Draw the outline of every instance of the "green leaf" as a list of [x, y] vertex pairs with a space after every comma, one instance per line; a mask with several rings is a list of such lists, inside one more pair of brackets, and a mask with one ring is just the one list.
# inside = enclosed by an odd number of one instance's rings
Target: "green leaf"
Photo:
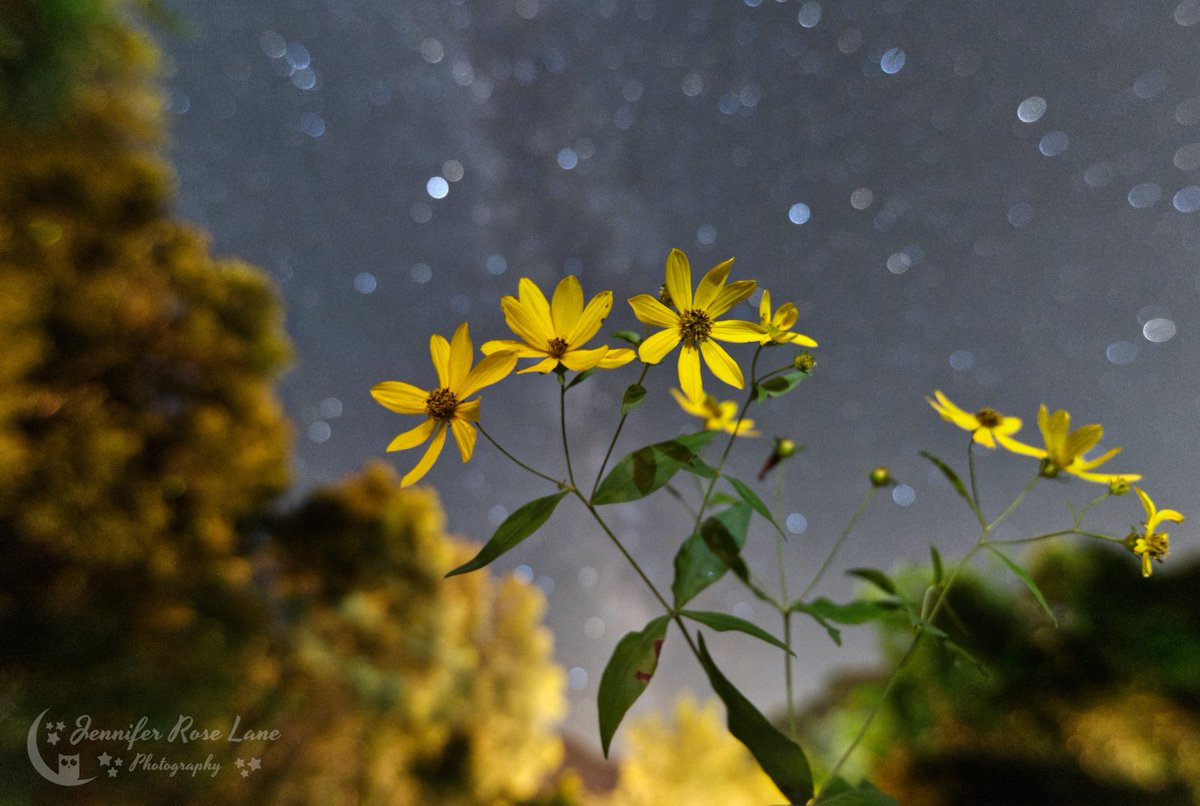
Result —
[[690, 464], [698, 453], [715, 435], [715, 431], [704, 431], [643, 447], [622, 458], [602, 481], [591, 503], [599, 505], [626, 502], [645, 497], [664, 485], [682, 468]]
[[753, 489], [739, 479], [731, 476], [726, 476], [727, 479], [737, 492], [739, 496], [759, 514], [769, 522], [776, 526], [777, 531], [779, 527], [769, 509]]
[[748, 748], [763, 770], [768, 775], [790, 803], [805, 804], [813, 795], [812, 775], [808, 760], [801, 748], [771, 724], [755, 707], [720, 671], [713, 661], [700, 634], [699, 639], [700, 660], [714, 690], [724, 703], [727, 711], [727, 723], [730, 733]]
[[607, 759], [611, 741], [625, 714], [646, 688], [656, 670], [661, 649], [669, 622], [669, 616], [663, 615], [649, 622], [642, 631], [629, 633], [620, 640], [603, 672], [599, 685], [598, 696], [599, 725], [604, 755]]
[[799, 370], [791, 370], [783, 374], [765, 380], [755, 386], [756, 402], [761, 402], [766, 399], [779, 397], [793, 390], [793, 389], [810, 374]]
[[645, 388], [639, 384], [636, 383], [629, 386], [624, 393], [621, 405], [621, 414], [625, 415], [638, 407], [644, 399], [647, 393]]
[[895, 583], [883, 572], [875, 569], [867, 568], [856, 568], [846, 571], [847, 574], [861, 578], [873, 584], [880, 589], [889, 594], [896, 595], [897, 591]]
[[527, 503], [508, 516], [481, 551], [471, 560], [446, 574], [447, 577], [474, 571], [487, 565], [497, 558], [515, 547], [523, 540], [531, 535], [547, 521], [562, 498], [568, 493], [564, 491]]
[[794, 652], [787, 647], [784, 643], [756, 625], [744, 619], [728, 614], [718, 612], [681, 610], [681, 615], [704, 624], [718, 631], [739, 631], [760, 639], [781, 649], [794, 656]]
[[626, 330], [619, 330], [611, 333], [612, 337], [630, 344], [636, 347], [644, 340], [642, 335], [634, 331]]
[[715, 479], [719, 474], [697, 454], [694, 459], [682, 468], [688, 472], [706, 479]]
[[943, 580], [944, 575], [944, 571], [942, 559], [940, 553], [934, 544], [930, 544], [930, 551], [933, 570], [933, 579], [934, 585], [940, 585]]
[[672, 585], [676, 607], [680, 607], [723, 576], [729, 568], [728, 564], [710, 549], [702, 534], [707, 526], [710, 533], [721, 530], [728, 535], [737, 549], [744, 545], [752, 509], [744, 504], [737, 504], [707, 519], [698, 531], [685, 540], [675, 558], [675, 576]]
[[963, 482], [953, 469], [945, 462], [936, 456], [923, 450], [918, 453], [935, 465], [949, 481], [956, 491], [962, 497], [974, 508], [974, 504]]
[[847, 791], [827, 797], [822, 797], [814, 802], [814, 806], [900, 806], [898, 801], [881, 791], [872, 788]]
[[597, 370], [594, 368], [578, 373], [569, 383], [566, 384], [565, 389], [570, 389], [580, 383], [592, 376]]
[[1057, 620], [1050, 608], [1043, 594], [1027, 571], [992, 545], [988, 545], [989, 550], [996, 554], [1027, 587], [1049, 617], [1057, 629]]
[[798, 601], [789, 605], [789, 611], [806, 613], [817, 618], [841, 624], [855, 625], [882, 618], [891, 614], [897, 607], [896, 603], [865, 600], [855, 600], [843, 604], [835, 603], [824, 597], [820, 597], [807, 603]]

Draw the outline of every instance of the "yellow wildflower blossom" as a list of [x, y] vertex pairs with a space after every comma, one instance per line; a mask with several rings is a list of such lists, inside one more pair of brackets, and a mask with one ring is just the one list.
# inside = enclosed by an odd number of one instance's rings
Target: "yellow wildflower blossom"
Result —
[[638, 348], [639, 357], [647, 364], [657, 364], [673, 349], [682, 342], [678, 366], [679, 385], [690, 400], [703, 400], [704, 394], [700, 369], [700, 356], [719, 379], [739, 389], [744, 387], [744, 377], [739, 366], [716, 341], [739, 343], [758, 342], [764, 330], [755, 323], [734, 320], [714, 321], [722, 314], [751, 295], [756, 287], [756, 281], [744, 280], [725, 285], [733, 258], [713, 267], [701, 280], [693, 296], [690, 265], [685, 253], [673, 248], [666, 261], [666, 290], [674, 311], [652, 296], [644, 293], [628, 300], [640, 322], [665, 329], [646, 338]]
[[792, 302], [783, 303], [772, 316], [769, 291], [763, 290], [759, 308], [760, 324], [764, 331], [759, 340], [759, 344], [784, 343], [793, 343], [808, 347], [818, 347], [817, 342], [808, 336], [791, 331], [798, 319], [798, 310]]
[[485, 342], [480, 349], [486, 354], [512, 350], [520, 358], [542, 358], [536, 364], [522, 369], [518, 373], [537, 372], [546, 373], [561, 365], [575, 371], [623, 366], [634, 358], [634, 351], [626, 348], [614, 349], [603, 346], [585, 350], [582, 346], [594, 337], [612, 308], [612, 291], [598, 293], [584, 306], [584, 295], [578, 279], [571, 274], [560, 281], [550, 302], [529, 278], [519, 280], [519, 297], [506, 296], [501, 299], [501, 306], [510, 329], [524, 341], [496, 340]]
[[1010, 438], [1000, 443], [1013, 452], [1045, 460], [1045, 474], [1053, 477], [1061, 470], [1088, 481], [1109, 485], [1140, 480], [1142, 475], [1126, 473], [1118, 474], [1095, 473], [1091, 470], [1106, 462], [1120, 452], [1121, 448], [1116, 447], [1093, 459], [1085, 459], [1083, 455], [1097, 445], [1103, 435], [1103, 427], [1098, 424], [1089, 424], [1070, 431], [1070, 414], [1064, 410], [1057, 410], [1051, 415], [1043, 403], [1039, 409], [1038, 422], [1045, 444], [1044, 448], [1029, 446]]
[[431, 356], [438, 378], [438, 388], [426, 391], [401, 381], [386, 381], [373, 386], [371, 393], [375, 400], [387, 408], [402, 414], [426, 414], [426, 420], [418, 426], [397, 436], [387, 447], [387, 451], [405, 450], [430, 441], [430, 445], [416, 467], [401, 479], [401, 487], [407, 487], [424, 476], [439, 457], [445, 441], [447, 430], [452, 431], [464, 464], [472, 457], [477, 432], [471, 424], [479, 420], [479, 399], [467, 400], [474, 393], [503, 379], [513, 370], [517, 359], [516, 352], [498, 352], [483, 359], [475, 366], [471, 366], [474, 352], [467, 325], [463, 323], [457, 329], [449, 343], [442, 335], [432, 334], [430, 341]]
[[1133, 533], [1126, 539], [1126, 545], [1132, 552], [1141, 556], [1143, 577], [1149, 577], [1152, 571], [1151, 558], [1161, 562], [1169, 550], [1169, 534], [1157, 531], [1159, 524], [1165, 521], [1180, 522], [1184, 521], [1184, 516], [1176, 510], [1168, 509], [1159, 510], [1149, 496], [1141, 488], [1133, 487], [1142, 503], [1147, 515], [1143, 534]]
[[682, 409], [688, 413], [705, 420], [705, 429], [722, 431], [739, 436], [758, 436], [760, 432], [753, 430], [754, 420], [745, 418], [739, 423], [737, 418], [738, 410], [737, 404], [732, 401], [719, 402], [712, 395], [706, 395], [700, 400], [690, 399], [679, 390], [671, 389], [671, 393]]
[[1022, 422], [1018, 417], [1006, 416], [991, 408], [985, 407], [973, 414], [966, 412], [953, 403], [939, 390], [935, 390], [935, 400], [926, 398], [927, 402], [946, 420], [965, 430], [972, 432], [974, 441], [989, 448], [995, 448], [997, 442], [1009, 449], [1020, 451], [1013, 446], [1021, 446], [1009, 438], [1022, 428]]

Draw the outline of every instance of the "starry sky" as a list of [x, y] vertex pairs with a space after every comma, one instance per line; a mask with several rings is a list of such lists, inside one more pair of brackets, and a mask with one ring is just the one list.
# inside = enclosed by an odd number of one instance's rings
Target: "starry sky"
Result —
[[[784, 562], [793, 595], [806, 585], [866, 490], [868, 469], [886, 464], [903, 484], [877, 497], [818, 593], [845, 600], [854, 590], [842, 569], [925, 559], [931, 542], [951, 560], [977, 539], [973, 516], [918, 451], [926, 448], [963, 469], [967, 434], [941, 421], [924, 400], [937, 388], [971, 411], [986, 405], [1023, 418], [1035, 444], [1037, 404], [1069, 409], [1077, 422], [1103, 422], [1108, 445], [1125, 447], [1110, 469], [1142, 473], [1154, 500], [1198, 517], [1200, 383], [1194, 371], [1200, 328], [1200, 0], [825, 0], [356, 0], [170, 1], [183, 31], [161, 36], [179, 215], [211, 231], [215, 251], [261, 265], [279, 286], [296, 355], [279, 391], [295, 423], [297, 495], [382, 457], [406, 473], [420, 452], [384, 455], [388, 441], [417, 423], [381, 408], [367, 392], [382, 379], [434, 386], [427, 340], [468, 320], [475, 343], [509, 336], [498, 302], [528, 276], [548, 292], [563, 275], [577, 274], [587, 295], [613, 289], [616, 302], [604, 330], [642, 329], [624, 300], [659, 288], [670, 247], [686, 250], [696, 273], [734, 256], [733, 279], [751, 279], [800, 308], [799, 330], [819, 340], [817, 372], [793, 394], [751, 411], [765, 437], [738, 444], [730, 467], [751, 478], [778, 434], [807, 447], [787, 465], [779, 503], [790, 535]], [[566, 501], [543, 530], [494, 564], [545, 590], [558, 661], [569, 671], [570, 732], [596, 745], [595, 686], [618, 638], [658, 614], [654, 600], [581, 508]], [[450, 446], [425, 481], [439, 490], [452, 531], [483, 542], [512, 510], [554, 488], [518, 470], [482, 440], [467, 466]], [[486, 429], [527, 462], [561, 475], [554, 376], [517, 376], [483, 393]], [[577, 474], [596, 474], [636, 363], [572, 389], [568, 419]], [[676, 501], [662, 495], [608, 513], [616, 531], [664, 589], [685, 530]], [[783, 703], [780, 653], [741, 635], [712, 638], [718, 663], [763, 709]], [[677, 383], [671, 358], [647, 376], [648, 401], [627, 423], [617, 454], [697, 427], [667, 395]], [[840, 649], [814, 624], [797, 628], [799, 694], [813, 695], [830, 669], [871, 661], [870, 630], [850, 628]], [[1065, 504], [1090, 500], [1098, 488], [1077, 480], [1044, 483], [1001, 533], [1013, 538], [1068, 525]], [[708, 692], [695, 661], [669, 638], [659, 674], [637, 709], [667, 705], [681, 687]], [[978, 464], [985, 508], [996, 514], [1030, 477], [1030, 459], [982, 455]], [[701, 594], [696, 607], [731, 611], [776, 631], [776, 618], [730, 579]], [[1087, 524], [1120, 535], [1144, 516], [1132, 495], [1102, 507]], [[773, 536], [757, 522], [745, 555], [764, 579], [775, 579]], [[1196, 545], [1194, 525], [1173, 528], [1173, 552]], [[737, 393], [706, 374], [706, 389], [731, 398]], [[755, 319], [757, 295], [730, 315]]]

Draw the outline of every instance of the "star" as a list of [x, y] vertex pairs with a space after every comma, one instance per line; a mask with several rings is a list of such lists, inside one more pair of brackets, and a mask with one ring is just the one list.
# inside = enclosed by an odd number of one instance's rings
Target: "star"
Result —
[[114, 764], [119, 767], [123, 765], [123, 759], [119, 758], [116, 758]]
[[59, 741], [59, 737], [57, 733], [50, 733], [46, 741], [52, 745], [56, 745]]
[[242, 769], [244, 765], [244, 763], [243, 759], [238, 757], [234, 765], [240, 769]]
[[249, 764], [250, 769], [257, 771], [261, 768], [261, 764], [260, 759], [256, 758], [252, 758]]
[[56, 723], [55, 727], [58, 731], [62, 731], [65, 730], [65, 725], [64, 723], [60, 721], [60, 722]]
[[107, 771], [110, 778], [116, 778], [118, 770], [114, 767], [107, 770]]
[[248, 769], [242, 769], [241, 774], [242, 778], [247, 778], [250, 773]]
[[106, 767], [108, 767], [112, 758], [106, 751], [97, 757], [100, 765]]

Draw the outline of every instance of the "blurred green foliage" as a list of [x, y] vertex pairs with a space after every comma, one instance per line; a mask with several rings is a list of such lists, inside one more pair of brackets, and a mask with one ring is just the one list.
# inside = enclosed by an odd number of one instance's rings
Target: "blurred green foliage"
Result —
[[[963, 806], [997, 804], [1061, 806], [1107, 804], [1192, 804], [1200, 801], [1200, 606], [1200, 563], [1176, 564], [1147, 580], [1131, 572], [1126, 554], [1103, 547], [1074, 543], [1041, 553], [1033, 562], [1033, 575], [1059, 619], [1057, 630], [1028, 593], [1000, 587], [976, 575], [961, 578], [949, 598], [950, 607], [937, 623], [983, 667], [928, 640], [899, 681], [857, 759], [859, 774], [866, 774], [904, 803]], [[828, 701], [810, 714], [809, 731], [821, 745], [842, 745], [880, 695], [883, 677], [844, 679], [832, 687]], [[883, 628], [884, 652], [894, 663], [907, 648], [912, 633], [897, 621]], [[908, 573], [908, 594], [918, 598], [930, 581], [926, 573]]]

